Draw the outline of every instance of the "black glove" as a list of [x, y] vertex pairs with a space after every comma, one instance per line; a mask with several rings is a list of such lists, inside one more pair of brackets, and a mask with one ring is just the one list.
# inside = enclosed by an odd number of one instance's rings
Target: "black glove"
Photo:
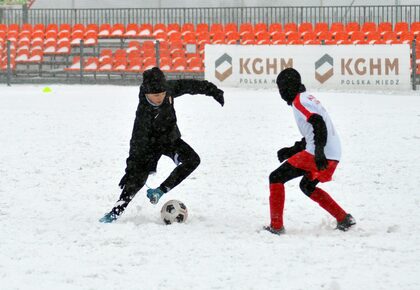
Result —
[[279, 161], [282, 162], [287, 159], [291, 156], [290, 154], [291, 148], [287, 147], [285, 147], [283, 148], [279, 150], [278, 149], [277, 156]]
[[215, 100], [222, 106], [224, 106], [224, 91], [220, 89], [216, 89], [214, 93], [212, 95]]
[[325, 150], [316, 148], [315, 151], [315, 162], [318, 169], [319, 170], [323, 170], [327, 168], [328, 166], [328, 162], [324, 153], [324, 151]]
[[128, 176], [127, 173], [122, 177], [122, 178], [119, 183], [119, 186], [122, 190], [126, 184]]

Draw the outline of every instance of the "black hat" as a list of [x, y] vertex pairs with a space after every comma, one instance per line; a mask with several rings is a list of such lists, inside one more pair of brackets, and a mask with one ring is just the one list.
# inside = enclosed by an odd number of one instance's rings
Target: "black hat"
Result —
[[142, 85], [144, 89], [145, 94], [166, 92], [165, 91], [167, 90], [166, 85], [166, 79], [164, 74], [159, 68], [155, 67], [152, 68], [143, 72], [143, 81]]
[[305, 87], [301, 82], [301, 77], [298, 71], [292, 68], [287, 68], [282, 71], [278, 74], [276, 82], [282, 99], [286, 101], [290, 106], [293, 102], [293, 101], [298, 93], [306, 91]]

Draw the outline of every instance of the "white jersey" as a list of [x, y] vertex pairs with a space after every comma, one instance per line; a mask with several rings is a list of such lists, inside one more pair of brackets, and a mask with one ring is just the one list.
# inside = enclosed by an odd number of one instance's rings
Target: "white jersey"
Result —
[[313, 126], [308, 121], [311, 115], [316, 114], [322, 116], [327, 128], [328, 133], [326, 146], [324, 148], [324, 152], [327, 159], [335, 160], [339, 161], [341, 156], [341, 146], [339, 137], [327, 112], [316, 98], [306, 92], [297, 95], [292, 104], [294, 115], [299, 129], [301, 133], [306, 140], [306, 151], [314, 155], [315, 150]]

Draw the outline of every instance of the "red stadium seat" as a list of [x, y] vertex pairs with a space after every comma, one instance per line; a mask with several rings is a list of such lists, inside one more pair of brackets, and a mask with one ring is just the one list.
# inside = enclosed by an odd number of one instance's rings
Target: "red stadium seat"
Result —
[[253, 27], [251, 23], [242, 23], [239, 28], [239, 33], [241, 37], [246, 34], [253, 34]]
[[254, 32], [250, 32], [242, 34], [240, 41], [240, 44], [245, 45], [254, 45], [255, 43], [255, 37], [253, 33]]
[[289, 34], [293, 33], [298, 31], [298, 27], [296, 23], [292, 22], [291, 22], [284, 24], [284, 31], [287, 37], [289, 36]]
[[287, 37], [287, 44], [296, 45], [303, 44], [303, 40], [302, 42], [299, 32], [295, 31], [289, 31], [289, 34], [286, 33]]
[[349, 37], [350, 36], [346, 33], [348, 32], [340, 31], [336, 31], [335, 33], [334, 40], [335, 44], [350, 44]]
[[344, 30], [344, 24], [340, 22], [335, 22], [331, 24], [330, 31], [333, 35], [334, 36], [339, 32], [343, 32]]
[[193, 33], [195, 32], [195, 28], [193, 23], [184, 23], [182, 26], [181, 31], [181, 35], [183, 36], [188, 33]]
[[99, 66], [99, 62], [98, 58], [94, 57], [91, 57], [87, 59], [84, 64], [84, 71], [89, 72], [94, 72], [98, 70]]
[[223, 25], [219, 23], [215, 23], [217, 24], [212, 24], [210, 28], [210, 35], [213, 36], [216, 34], [220, 33], [224, 33]]
[[126, 49], [127, 53], [130, 53], [132, 51], [140, 51], [141, 45], [139, 41], [130, 41], [128, 45], [128, 48]]
[[181, 72], [186, 70], [187, 68], [187, 66], [186, 59], [181, 57], [176, 57], [178, 58], [173, 59], [172, 66], [172, 70], [176, 72]]
[[207, 23], [201, 23], [197, 24], [196, 28], [196, 32], [197, 34], [204, 33], [208, 33], [209, 31], [209, 27]]
[[99, 38], [105, 38], [110, 37], [112, 29], [111, 25], [106, 23], [107, 24], [102, 24], [99, 29], [99, 33], [98, 34]]
[[118, 23], [113, 25], [112, 30], [110, 36], [110, 37], [115, 38], [122, 38], [125, 32], [125, 28], [123, 24]]
[[329, 30], [329, 28], [327, 23], [323, 22], [320, 22], [315, 24], [314, 31], [318, 37], [322, 32], [330, 31]]
[[266, 31], [265, 32], [261, 32], [257, 35], [256, 44], [261, 45], [268, 45], [272, 44], [271, 39], [270, 33]]
[[277, 32], [273, 34], [271, 34], [271, 40], [274, 45], [280, 45], [285, 44], [287, 43], [286, 38], [286, 36], [284, 32]]
[[370, 32], [367, 36], [367, 43], [370, 44], [384, 44], [384, 40], [383, 42], [380, 32], [376, 31], [370, 31]]
[[353, 32], [350, 36], [350, 42], [353, 44], [365, 44], [367, 43], [365, 39], [365, 33], [362, 31], [353, 31]]
[[306, 33], [311, 32], [313, 32], [313, 28], [312, 23], [306, 22], [304, 22], [299, 25], [298, 32], [302, 35], [300, 36], [304, 37]]
[[394, 31], [399, 37], [403, 32], [405, 32], [409, 31], [409, 27], [407, 22], [398, 22], [395, 24]]
[[239, 36], [238, 30], [237, 27], [238, 26], [234, 23], [230, 23], [226, 24], [224, 28], [224, 33], [225, 31], [226, 36], [228, 36], [232, 33], [238, 33]]
[[355, 22], [350, 22], [345, 26], [345, 30], [350, 37], [354, 32], [359, 31], [360, 31], [360, 27], [359, 23]]
[[336, 44], [335, 43], [334, 39], [333, 41], [333, 36], [331, 32], [329, 31], [319, 31], [318, 33], [317, 31], [318, 39], [322, 44], [322, 42], [326, 45]]
[[177, 23], [172, 23], [168, 24], [167, 28], [167, 32], [168, 36], [170, 36], [174, 33], [180, 33], [180, 25]]
[[365, 34], [367, 37], [370, 33], [377, 32], [378, 29], [376, 23], [372, 22], [366, 22], [362, 25], [362, 29], [361, 29]]
[[167, 72], [171, 71], [172, 67], [172, 60], [170, 58], [166, 57], [162, 57], [160, 60], [160, 69], [165, 72]]
[[279, 23], [272, 23], [269, 27], [269, 32], [271, 36], [272, 36], [277, 33], [282, 32], [283, 32], [282, 27], [283, 26]]
[[225, 34], [222, 32], [217, 32], [219, 33], [215, 33], [212, 38], [211, 43], [214, 44], [224, 44], [226, 43], [225, 38]]
[[226, 39], [226, 43], [229, 44], [238, 44], [240, 37], [240, 36], [238, 32], [234, 32], [232, 31], [231, 33], [227, 34]]
[[157, 36], [157, 34], [161, 33], [165, 33], [166, 36], [167, 32], [167, 28], [165, 24], [159, 23], [157, 24], [155, 24], [153, 30], [153, 36]]
[[153, 26], [150, 24], [142, 24], [139, 29], [138, 36], [143, 37], [151, 37], [152, 35], [153, 30]]
[[137, 36], [139, 33], [139, 28], [138, 24], [134, 23], [131, 23], [127, 25], [126, 30], [124, 34], [124, 38], [130, 38], [137, 37]]
[[380, 24], [379, 22], [378, 29], [378, 33], [379, 31], [382, 36], [385, 34], [385, 33], [393, 31], [392, 24], [389, 22], [381, 22]]
[[257, 23], [256, 25], [255, 23], [254, 32], [254, 33], [257, 38], [259, 34], [263, 33], [267, 33], [267, 24], [263, 23]]

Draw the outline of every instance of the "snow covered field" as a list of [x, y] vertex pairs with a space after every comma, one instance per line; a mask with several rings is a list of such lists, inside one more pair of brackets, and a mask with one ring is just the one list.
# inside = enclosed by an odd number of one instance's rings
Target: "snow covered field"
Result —
[[[53, 93], [42, 93], [42, 86], [16, 86], [10, 87], [0, 86], [0, 289], [93, 289], [330, 289], [420, 289], [419, 265], [420, 261], [420, 94], [410, 92], [405, 94], [319, 92], [315, 94], [329, 112], [341, 137], [343, 148], [343, 157], [332, 182], [321, 185], [359, 222], [355, 228], [345, 233], [334, 230], [335, 220], [299, 191], [298, 180], [286, 184], [285, 223], [287, 234], [281, 237], [259, 231], [269, 220], [268, 195], [268, 174], [279, 165], [275, 155], [279, 148], [291, 145], [300, 138], [291, 110], [281, 99], [274, 88], [270, 91], [225, 89], [226, 106], [222, 108], [212, 99], [205, 96], [183, 96], [174, 101], [183, 138], [201, 155], [201, 165], [185, 182], [171, 192], [156, 206], [149, 204], [143, 188], [116, 224], [99, 224], [98, 219], [112, 207], [120, 192], [117, 184], [123, 175], [137, 102], [138, 87], [96, 86], [52, 86]], [[189, 221], [185, 224], [166, 226], [160, 221], [160, 206], [169, 199], [181, 199], [189, 209]], [[169, 158], [162, 157], [157, 174], [149, 179], [148, 186], [158, 186], [174, 166]]]

